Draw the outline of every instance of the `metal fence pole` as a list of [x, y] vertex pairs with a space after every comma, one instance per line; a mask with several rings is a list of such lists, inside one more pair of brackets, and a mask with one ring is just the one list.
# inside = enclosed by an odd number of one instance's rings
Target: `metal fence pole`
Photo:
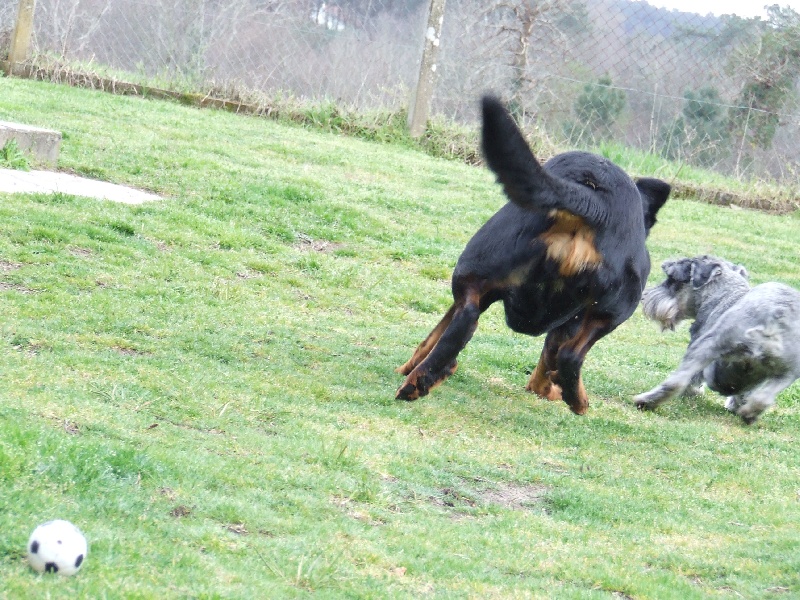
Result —
[[12, 37], [6, 72], [11, 76], [15, 64], [25, 61], [29, 55], [34, 22], [33, 20], [35, 4], [35, 0], [20, 0], [17, 19]]
[[434, 90], [434, 82], [437, 65], [438, 50], [440, 45], [445, 5], [446, 0], [430, 0], [428, 24], [426, 29], [424, 47], [416, 89], [411, 99], [408, 116], [408, 126], [412, 137], [419, 137], [424, 132], [429, 115], [431, 101]]

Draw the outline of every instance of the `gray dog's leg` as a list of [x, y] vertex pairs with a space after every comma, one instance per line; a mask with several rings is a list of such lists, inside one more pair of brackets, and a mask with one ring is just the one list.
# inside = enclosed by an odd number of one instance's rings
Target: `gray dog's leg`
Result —
[[733, 413], [737, 413], [740, 407], [741, 407], [746, 403], [746, 399], [744, 395], [740, 394], [736, 395], [728, 396], [724, 405], [727, 410]]
[[753, 424], [765, 410], [774, 404], [776, 396], [782, 391], [792, 384], [795, 378], [793, 374], [789, 374], [779, 378], [767, 380], [753, 389], [743, 394], [741, 398], [745, 403], [735, 412], [748, 424]]
[[667, 377], [665, 381], [651, 390], [635, 397], [635, 403], [638, 409], [653, 409], [667, 400], [684, 392], [692, 383], [697, 373], [702, 373], [703, 369], [712, 362], [719, 355], [719, 350], [714, 341], [716, 334], [712, 331], [700, 337], [690, 345], [680, 364], [676, 370]]
[[694, 375], [688, 387], [682, 392], [685, 397], [694, 397], [703, 395], [705, 388], [703, 375], [702, 371]]

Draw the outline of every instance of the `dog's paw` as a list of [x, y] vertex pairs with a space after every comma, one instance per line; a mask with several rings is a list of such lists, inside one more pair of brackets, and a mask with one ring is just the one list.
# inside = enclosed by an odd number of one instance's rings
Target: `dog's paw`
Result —
[[551, 401], [558, 401], [562, 400], [562, 390], [560, 386], [546, 381], [543, 385], [535, 385], [529, 382], [525, 389], [529, 392], [535, 394], [539, 397]]
[[635, 405], [641, 410], [648, 410], [654, 408], [673, 397], [682, 393], [685, 389], [686, 385], [679, 382], [676, 383], [673, 379], [668, 379], [648, 392], [640, 394], [634, 398]]
[[420, 377], [419, 373], [412, 372], [405, 380], [396, 393], [395, 399], [400, 400], [413, 401], [418, 399], [428, 393], [428, 386], [425, 385], [425, 377]]
[[757, 421], [763, 413], [766, 408], [752, 402], [750, 402], [743, 405], [739, 405], [735, 412], [742, 420], [747, 425], [751, 425]]
[[751, 425], [757, 421], [760, 417], [760, 413], [756, 414], [744, 414], [738, 413], [744, 423], [747, 425]]
[[637, 409], [642, 410], [652, 410], [657, 407], [661, 400], [658, 392], [660, 388], [655, 388], [655, 389], [645, 393], [640, 394], [634, 397], [634, 403]]
[[399, 388], [396, 394], [395, 399], [400, 400], [412, 401], [416, 400], [422, 396], [416, 385], [407, 382]]
[[589, 402], [585, 399], [580, 398], [571, 403], [567, 402], [568, 406], [573, 413], [577, 415], [581, 416], [585, 415], [588, 410], [589, 406]]
[[726, 400], [725, 405], [724, 403], [724, 408], [733, 413], [737, 413], [740, 406], [740, 404], [736, 396], [729, 396]]

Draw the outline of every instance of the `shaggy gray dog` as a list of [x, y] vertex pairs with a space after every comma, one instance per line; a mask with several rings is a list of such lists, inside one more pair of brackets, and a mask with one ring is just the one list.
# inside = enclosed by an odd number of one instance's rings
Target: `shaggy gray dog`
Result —
[[752, 423], [775, 402], [776, 396], [800, 377], [800, 292], [782, 283], [766, 283], [750, 288], [745, 268], [719, 258], [706, 255], [664, 262], [662, 268], [667, 277], [660, 285], [645, 291], [642, 302], [645, 315], [661, 324], [662, 329], [672, 329], [684, 319], [694, 319], [690, 332], [690, 343], [679, 367], [662, 383], [651, 390], [636, 397], [635, 402], [639, 409], [652, 409], [668, 399], [704, 382], [713, 390], [728, 397], [725, 407], [738, 415], [748, 424]]

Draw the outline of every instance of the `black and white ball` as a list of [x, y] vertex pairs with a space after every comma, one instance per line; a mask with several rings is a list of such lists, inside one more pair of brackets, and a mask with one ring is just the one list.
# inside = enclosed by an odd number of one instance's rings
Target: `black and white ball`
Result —
[[32, 568], [39, 572], [51, 572], [67, 576], [75, 574], [80, 568], [87, 554], [87, 543], [85, 537], [76, 526], [66, 520], [53, 520], [38, 526], [31, 535], [28, 542], [28, 560]]

